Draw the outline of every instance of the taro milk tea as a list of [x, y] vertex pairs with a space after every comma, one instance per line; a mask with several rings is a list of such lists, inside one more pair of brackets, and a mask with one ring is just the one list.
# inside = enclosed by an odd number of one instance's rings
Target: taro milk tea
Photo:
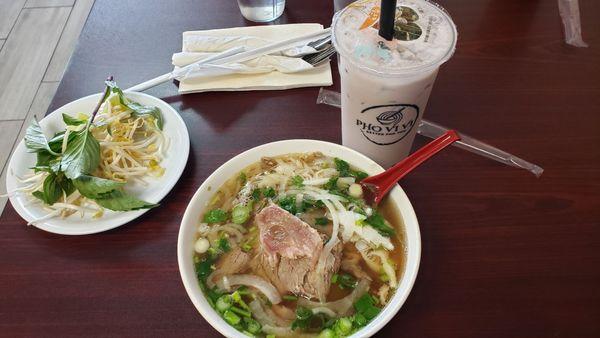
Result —
[[349, 5], [334, 16], [332, 27], [334, 44], [338, 54], [338, 62], [341, 82], [342, 130], [342, 144], [366, 155], [385, 167], [389, 167], [406, 157], [409, 153], [439, 68], [454, 52], [457, 36], [456, 28], [449, 15], [437, 4], [423, 0], [398, 0], [395, 15], [394, 39], [389, 42], [378, 35], [380, 7], [380, 0], [359, 0]]

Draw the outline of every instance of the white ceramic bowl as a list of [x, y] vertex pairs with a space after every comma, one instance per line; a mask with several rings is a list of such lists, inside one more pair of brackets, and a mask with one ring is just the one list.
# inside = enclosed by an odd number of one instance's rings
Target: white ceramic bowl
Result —
[[[382, 172], [383, 168], [367, 157], [355, 151], [340, 145], [316, 140], [286, 140], [266, 144], [248, 150], [236, 156], [218, 168], [213, 174], [209, 176], [196, 192], [187, 206], [180, 228], [178, 239], [178, 263], [181, 276], [186, 290], [194, 305], [200, 313], [214, 328], [227, 337], [246, 337], [224, 321], [216, 311], [209, 304], [199, 286], [193, 263], [195, 231], [201, 215], [215, 191], [227, 180], [249, 165], [258, 161], [264, 156], [274, 156], [292, 153], [320, 151], [327, 156], [336, 157], [343, 159], [355, 167], [372, 175]], [[405, 226], [407, 257], [405, 268], [397, 291], [379, 315], [366, 326], [351, 337], [365, 337], [372, 336], [391, 320], [401, 307], [407, 298], [416, 279], [420, 260], [421, 246], [419, 227], [416, 216], [408, 198], [402, 189], [397, 186], [390, 191], [389, 196], [395, 204], [401, 215]]]

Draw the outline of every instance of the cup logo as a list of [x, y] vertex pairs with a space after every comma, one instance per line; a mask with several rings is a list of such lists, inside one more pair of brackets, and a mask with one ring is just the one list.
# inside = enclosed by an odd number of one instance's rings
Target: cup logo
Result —
[[398, 142], [408, 135], [414, 127], [419, 117], [419, 107], [411, 104], [394, 104], [392, 105], [380, 105], [367, 108], [361, 111], [361, 115], [356, 121], [356, 125], [366, 139], [378, 145], [390, 145]]

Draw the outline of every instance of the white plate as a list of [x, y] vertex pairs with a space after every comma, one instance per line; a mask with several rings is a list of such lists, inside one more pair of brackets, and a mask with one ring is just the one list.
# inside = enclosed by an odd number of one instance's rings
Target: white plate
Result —
[[[198, 282], [193, 260], [194, 252], [194, 238], [201, 215], [217, 189], [227, 180], [235, 175], [245, 167], [260, 160], [264, 156], [276, 156], [289, 153], [295, 153], [319, 151], [328, 156], [344, 159], [353, 166], [367, 173], [371, 176], [383, 172], [383, 168], [372, 160], [353, 150], [337, 144], [314, 140], [286, 140], [265, 144], [248, 150], [234, 157], [221, 166], [209, 176], [199, 188], [191, 199], [184, 214], [180, 227], [177, 244], [179, 269], [184, 286], [193, 304], [204, 318], [217, 330], [226, 337], [242, 338], [247, 337], [225, 322], [221, 316], [211, 307], [205, 297]], [[382, 311], [372, 321], [349, 338], [369, 337], [374, 335], [395, 316], [407, 298], [416, 279], [420, 261], [421, 249], [421, 242], [418, 221], [408, 197], [400, 187], [396, 185], [389, 193], [388, 197], [396, 206], [403, 220], [406, 239], [406, 259], [405, 270], [401, 276], [397, 290]]]
[[[140, 104], [160, 107], [164, 120], [163, 132], [170, 141], [161, 165], [166, 169], [164, 175], [159, 178], [148, 178], [148, 186], [129, 184], [124, 189], [141, 199], [153, 203], [158, 203], [173, 187], [180, 177], [186, 165], [189, 153], [189, 137], [186, 125], [177, 112], [167, 103], [157, 98], [142, 93], [128, 92], [127, 96]], [[77, 213], [66, 218], [57, 217], [34, 225], [43, 230], [54, 233], [68, 235], [80, 235], [96, 233], [115, 228], [135, 219], [145, 213], [148, 209], [134, 211], [122, 212], [105, 211], [103, 217], [93, 220], [89, 214], [82, 218]], [[100, 94], [95, 94], [77, 100], [63, 106], [50, 114], [39, 122], [47, 137], [63, 130], [65, 126], [62, 120], [62, 112], [72, 115], [78, 112], [91, 113], [100, 98]], [[13, 191], [21, 185], [17, 178], [32, 172], [29, 168], [35, 165], [36, 155], [28, 152], [22, 139], [10, 160], [7, 173], [6, 184], [8, 193]], [[39, 204], [31, 204], [25, 195], [20, 194], [9, 197], [12, 205], [22, 218], [29, 222], [48, 214]]]

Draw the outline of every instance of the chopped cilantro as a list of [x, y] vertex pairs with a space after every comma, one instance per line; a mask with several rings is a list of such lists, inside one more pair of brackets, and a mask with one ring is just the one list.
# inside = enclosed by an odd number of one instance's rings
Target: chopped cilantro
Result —
[[392, 236], [395, 232], [395, 230], [385, 222], [385, 220], [382, 215], [375, 211], [374, 210], [373, 214], [365, 219], [364, 222], [368, 224], [374, 228], [382, 235], [388, 237]]
[[301, 176], [297, 175], [291, 178], [291, 185], [296, 186], [294, 187], [299, 187], [299, 188], [304, 186], [303, 182], [304, 182], [303, 178]]
[[329, 224], [329, 220], [325, 217], [319, 217], [315, 219], [315, 225], [321, 225], [321, 226]]
[[360, 181], [368, 176], [369, 175], [364, 172], [351, 169], [349, 163], [345, 161], [338, 158], [334, 158], [334, 162], [337, 170], [338, 171], [340, 176], [343, 177], [353, 177], [357, 179], [357, 181]]
[[261, 190], [259, 189], [254, 189], [252, 192], [252, 196], [253, 200], [258, 201], [256, 200], [260, 199], [261, 195]]
[[263, 188], [262, 193], [265, 198], [271, 198], [275, 196], [276, 195], [275, 190], [271, 187], [266, 187], [268, 188]]
[[203, 220], [206, 223], [218, 223], [226, 221], [228, 217], [228, 213], [220, 209], [214, 209], [205, 213]]
[[222, 237], [217, 240], [217, 248], [223, 252], [227, 252], [231, 250], [231, 247], [229, 242], [227, 238], [223, 237]]

